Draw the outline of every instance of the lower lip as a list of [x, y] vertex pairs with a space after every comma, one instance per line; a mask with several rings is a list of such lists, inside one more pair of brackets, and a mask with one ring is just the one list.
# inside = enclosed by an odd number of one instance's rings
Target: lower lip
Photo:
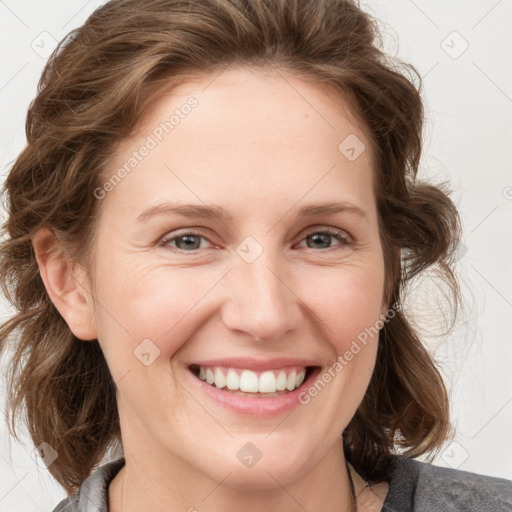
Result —
[[281, 415], [290, 411], [302, 404], [299, 400], [299, 395], [304, 392], [320, 372], [321, 368], [316, 368], [304, 382], [295, 390], [279, 396], [265, 398], [251, 397], [246, 397], [227, 391], [217, 388], [200, 379], [196, 376], [187, 368], [187, 372], [191, 377], [195, 386], [197, 386], [208, 396], [218, 403], [230, 410], [239, 414], [255, 417], [272, 417]]

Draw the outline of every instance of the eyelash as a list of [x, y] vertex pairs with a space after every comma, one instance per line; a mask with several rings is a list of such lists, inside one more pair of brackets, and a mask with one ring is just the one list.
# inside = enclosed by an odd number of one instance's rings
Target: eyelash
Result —
[[[336, 246], [323, 249], [323, 251], [327, 251], [334, 250], [341, 247], [350, 247], [354, 245], [354, 242], [340, 232], [327, 228], [323, 230], [314, 230], [306, 234], [300, 241], [304, 240], [309, 236], [315, 234], [326, 234], [331, 236], [338, 240], [341, 244]], [[166, 236], [159, 241], [157, 245], [159, 247], [166, 247], [168, 243], [172, 241], [188, 235], [199, 237], [209, 241], [207, 237], [200, 233], [195, 231], [187, 231], [180, 234], [171, 236]], [[172, 247], [181, 254], [186, 253], [194, 254], [200, 249], [195, 249], [188, 251], [183, 250], [176, 247]]]

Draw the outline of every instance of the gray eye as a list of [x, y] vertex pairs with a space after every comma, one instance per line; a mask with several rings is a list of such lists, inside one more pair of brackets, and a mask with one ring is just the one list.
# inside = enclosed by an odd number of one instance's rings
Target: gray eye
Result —
[[[308, 247], [313, 248], [325, 248], [330, 247], [330, 243], [332, 238], [333, 238], [333, 235], [326, 233], [316, 233], [307, 236], [306, 239], [311, 241], [316, 245], [310, 246], [308, 243]], [[319, 244], [324, 246], [319, 247], [318, 243]]]
[[200, 248], [201, 238], [203, 238], [199, 235], [191, 234], [187, 234], [185, 235], [181, 235], [173, 238], [176, 242], [177, 249], [185, 250], [190, 249], [192, 250]]

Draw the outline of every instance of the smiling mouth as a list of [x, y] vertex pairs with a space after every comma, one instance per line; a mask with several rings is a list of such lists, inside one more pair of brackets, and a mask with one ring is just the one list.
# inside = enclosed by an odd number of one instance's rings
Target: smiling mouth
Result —
[[259, 372], [246, 369], [218, 366], [204, 367], [193, 363], [188, 368], [197, 378], [218, 389], [247, 397], [274, 397], [289, 393], [304, 385], [311, 375], [320, 366], [295, 366]]

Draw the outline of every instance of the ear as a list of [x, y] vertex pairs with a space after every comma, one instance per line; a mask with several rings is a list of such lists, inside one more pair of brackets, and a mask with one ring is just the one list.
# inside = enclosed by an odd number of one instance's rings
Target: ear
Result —
[[86, 269], [78, 263], [71, 261], [55, 235], [50, 229], [43, 227], [33, 236], [33, 245], [41, 277], [52, 302], [66, 322], [70, 329], [77, 338], [84, 340], [92, 340], [97, 338], [97, 333], [93, 321], [93, 301], [86, 278]]

